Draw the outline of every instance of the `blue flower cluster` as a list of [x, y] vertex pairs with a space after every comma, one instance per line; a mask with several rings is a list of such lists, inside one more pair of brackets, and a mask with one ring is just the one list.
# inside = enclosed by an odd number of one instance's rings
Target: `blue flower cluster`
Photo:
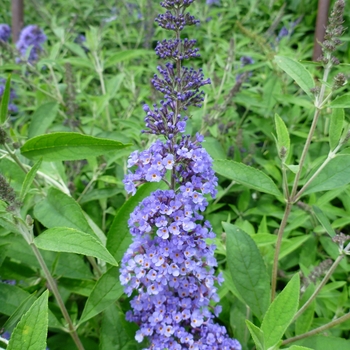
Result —
[[204, 350], [241, 350], [241, 346], [237, 340], [229, 338], [225, 328], [214, 322], [215, 317], [219, 315], [221, 307], [214, 304], [219, 301], [216, 284], [221, 284], [223, 280], [221, 274], [216, 274], [217, 262], [214, 255], [215, 247], [207, 241], [216, 237], [209, 222], [204, 220], [202, 213], [208, 205], [207, 197], [216, 195], [217, 179], [212, 168], [212, 159], [202, 146], [203, 136], [197, 134], [194, 139], [185, 134], [187, 117], [181, 114], [191, 105], [199, 106], [204, 98], [200, 87], [211, 82], [204, 79], [203, 71], [181, 66], [181, 61], [187, 58], [198, 56], [198, 49], [194, 48], [195, 40], [180, 40], [179, 35], [184, 25], [191, 25], [197, 23], [196, 19], [184, 11], [194, 0], [167, 0], [160, 4], [167, 9], [166, 14], [158, 16], [157, 21], [161, 27], [176, 31], [176, 39], [158, 43], [156, 52], [160, 57], [174, 60], [176, 64], [169, 63], [158, 68], [162, 78], [155, 76], [152, 82], [156, 89], [164, 95], [164, 99], [160, 103], [160, 107], [156, 104], [151, 108], [145, 104], [147, 133], [162, 136], [163, 141], [157, 140], [147, 150], [133, 152], [128, 159], [128, 167], [132, 170], [126, 175], [124, 182], [127, 192], [135, 194], [137, 187], [146, 182], [166, 182], [169, 186], [169, 190], [157, 190], [139, 204], [132, 213], [128, 222], [133, 241], [123, 257], [120, 272], [120, 280], [125, 289], [125, 293], [132, 298], [131, 303], [132, 310], [127, 312], [127, 320], [135, 322], [140, 326], [135, 338], [140, 342], [147, 337], [150, 342], [149, 350], [179, 350], [183, 349]]
[[7, 41], [9, 40], [11, 33], [11, 29], [9, 25], [5, 24], [0, 24], [0, 41], [8, 42]]
[[[21, 59], [25, 59], [29, 62], [33, 62], [39, 59], [39, 53], [43, 51], [42, 45], [46, 40], [47, 38], [42, 29], [35, 25], [28, 25], [21, 31], [19, 39], [16, 44], [16, 46], [21, 56]], [[29, 54], [28, 52], [29, 49]]]

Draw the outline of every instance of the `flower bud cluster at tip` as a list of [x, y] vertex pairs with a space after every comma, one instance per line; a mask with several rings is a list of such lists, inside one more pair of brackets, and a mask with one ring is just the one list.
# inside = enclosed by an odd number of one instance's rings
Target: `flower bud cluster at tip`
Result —
[[209, 79], [204, 79], [204, 74], [202, 73], [202, 69], [196, 70], [192, 68], [185, 67], [181, 67], [180, 77], [176, 75], [175, 66], [171, 63], [166, 63], [165, 67], [159, 66], [157, 68], [162, 77], [161, 79], [156, 73], [151, 81], [154, 88], [163, 94], [166, 101], [168, 103], [179, 101], [181, 108], [186, 110], [190, 105], [200, 107], [204, 99], [204, 92], [199, 90], [203, 86], [211, 83]]
[[42, 44], [48, 39], [44, 33], [41, 28], [36, 25], [28, 25], [21, 31], [19, 39], [16, 44], [16, 46], [20, 54], [22, 59], [26, 58], [27, 50], [30, 50], [27, 60], [31, 62], [37, 61], [39, 57], [39, 53], [43, 51]]
[[215, 246], [206, 242], [216, 237], [209, 222], [205, 221], [202, 213], [208, 205], [207, 196], [216, 197], [217, 180], [212, 165], [212, 159], [202, 146], [203, 136], [197, 133], [195, 140], [185, 133], [187, 116], [182, 114], [191, 106], [201, 107], [204, 93], [199, 88], [210, 83], [201, 70], [181, 66], [181, 61], [199, 56], [198, 49], [194, 47], [196, 41], [187, 39], [181, 40], [179, 35], [185, 25], [192, 25], [199, 22], [185, 10], [194, 0], [171, 0], [160, 3], [168, 11], [163, 15], [159, 15], [156, 20], [161, 27], [176, 31], [176, 39], [159, 41], [155, 51], [159, 57], [174, 61], [158, 67], [159, 75], [153, 76], [152, 85], [164, 96], [159, 105], [154, 103], [153, 108], [146, 104], [142, 107], [146, 113], [145, 122], [147, 128], [144, 132], [161, 136], [164, 141], [156, 140], [146, 151], [133, 151], [128, 160], [129, 171], [124, 180], [125, 188], [128, 193], [135, 194], [137, 187], [147, 182], [159, 182], [163, 180], [169, 184], [170, 190], [158, 190], [145, 199], [135, 208], [128, 222], [133, 241], [122, 259], [120, 274], [120, 281], [125, 288], [125, 292], [131, 299], [131, 310], [126, 313], [127, 320], [135, 322], [141, 327], [135, 337], [140, 343], [145, 337], [150, 340], [149, 350], [178, 350], [182, 349], [209, 350], [241, 350], [241, 346], [237, 340], [229, 338], [224, 327], [216, 324], [213, 319], [221, 312], [221, 307], [212, 305], [219, 300], [215, 284], [224, 282], [222, 276], [215, 273], [217, 262], [214, 255]]
[[2, 175], [0, 173], [0, 199], [6, 203], [7, 205], [6, 210], [9, 211], [14, 211], [18, 210], [21, 205], [21, 202], [17, 199], [16, 194], [14, 190], [10, 185], [6, 178]]
[[342, 24], [344, 23], [343, 17], [345, 5], [345, 0], [337, 0], [335, 3], [329, 19], [329, 23], [327, 27], [326, 26], [326, 31], [322, 45], [323, 55], [318, 59], [324, 64], [328, 64], [330, 60], [333, 65], [339, 64], [339, 60], [335, 57], [332, 54], [342, 42], [339, 38], [343, 33], [345, 29]]
[[5, 24], [0, 24], [0, 41], [4, 41], [5, 42], [9, 41], [9, 39], [11, 35], [11, 29], [9, 25]]

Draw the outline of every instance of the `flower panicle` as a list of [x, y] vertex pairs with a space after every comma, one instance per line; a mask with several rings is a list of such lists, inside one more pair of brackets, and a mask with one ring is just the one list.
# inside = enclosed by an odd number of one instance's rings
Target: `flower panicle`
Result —
[[180, 34], [186, 25], [198, 24], [197, 20], [185, 11], [194, 0], [171, 0], [160, 3], [166, 10], [165, 14], [159, 15], [156, 20], [161, 27], [175, 31], [175, 39], [159, 41], [155, 50], [159, 58], [172, 60], [158, 67], [158, 72], [151, 81], [155, 89], [164, 96], [159, 103], [152, 106], [144, 105], [146, 132], [160, 136], [148, 149], [131, 153], [128, 162], [129, 171], [124, 180], [126, 191], [135, 195], [137, 187], [146, 182], [166, 182], [170, 188], [153, 192], [138, 205], [129, 217], [128, 225], [133, 239], [121, 262], [120, 280], [125, 289], [125, 293], [131, 298], [131, 310], [125, 315], [128, 321], [137, 323], [140, 327], [135, 337], [140, 343], [147, 337], [150, 350], [179, 350], [183, 349], [202, 350], [241, 350], [241, 346], [237, 340], [228, 337], [225, 327], [216, 324], [214, 320], [220, 313], [222, 307], [213, 305], [219, 301], [216, 285], [224, 282], [221, 274], [215, 274], [217, 263], [214, 254], [215, 246], [206, 241], [216, 237], [209, 222], [204, 219], [203, 213], [208, 205], [208, 196], [215, 197], [216, 193], [217, 181], [212, 165], [212, 159], [202, 146], [203, 136], [199, 134], [194, 138], [186, 134], [187, 109], [191, 106], [200, 107], [204, 96], [201, 87], [211, 82], [204, 78], [203, 70], [182, 66], [182, 61], [199, 56], [195, 40], [180, 38]]

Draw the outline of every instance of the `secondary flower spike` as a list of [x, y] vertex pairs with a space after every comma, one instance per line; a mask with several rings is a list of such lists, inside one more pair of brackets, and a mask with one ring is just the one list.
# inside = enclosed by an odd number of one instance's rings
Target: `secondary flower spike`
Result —
[[220, 284], [224, 281], [221, 275], [216, 273], [217, 262], [214, 255], [215, 246], [206, 241], [216, 237], [209, 222], [204, 220], [202, 213], [208, 205], [207, 196], [216, 196], [217, 179], [212, 168], [212, 159], [202, 146], [203, 136], [198, 133], [195, 138], [185, 134], [187, 117], [186, 112], [189, 106], [201, 106], [204, 93], [199, 89], [211, 81], [205, 78], [202, 71], [181, 65], [186, 59], [199, 56], [194, 40], [180, 39], [180, 33], [184, 26], [198, 24], [197, 20], [186, 11], [194, 0], [169, 0], [161, 2], [167, 13], [158, 16], [156, 20], [161, 27], [175, 32], [175, 39], [159, 42], [155, 50], [158, 56], [173, 61], [157, 68], [161, 76], [155, 75], [151, 83], [164, 96], [160, 103], [152, 106], [144, 105], [146, 132], [162, 137], [145, 150], [132, 152], [127, 165], [131, 169], [124, 179], [125, 189], [130, 193], [135, 194], [138, 186], [148, 182], [167, 182], [169, 190], [157, 190], [139, 204], [132, 213], [128, 222], [133, 241], [123, 257], [120, 272], [120, 279], [127, 295], [132, 296], [131, 305], [132, 309], [126, 313], [126, 320], [136, 322], [140, 327], [136, 334], [136, 340], [141, 342], [147, 337], [149, 350], [179, 350], [183, 349], [202, 350], [241, 350], [240, 342], [227, 336], [226, 328], [214, 322], [222, 308], [214, 304], [219, 301], [216, 284]]
[[21, 56], [21, 58], [25, 58], [28, 53], [27, 52], [29, 49], [28, 61], [31, 63], [39, 59], [39, 53], [43, 51], [42, 45], [46, 40], [47, 38], [42, 29], [35, 25], [29, 25], [22, 29], [20, 36], [18, 42], [17, 40], [16, 46]]

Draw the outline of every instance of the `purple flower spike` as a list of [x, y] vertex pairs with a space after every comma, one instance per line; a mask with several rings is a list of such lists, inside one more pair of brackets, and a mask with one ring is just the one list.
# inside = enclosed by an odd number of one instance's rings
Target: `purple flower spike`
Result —
[[149, 350], [180, 350], [184, 349], [209, 350], [241, 350], [241, 346], [237, 340], [228, 337], [225, 327], [216, 324], [214, 320], [220, 313], [222, 307], [213, 305], [219, 300], [216, 286], [223, 283], [222, 275], [216, 273], [217, 262], [214, 255], [215, 247], [207, 241], [216, 237], [209, 222], [205, 221], [202, 213], [208, 205], [207, 196], [216, 197], [217, 180], [212, 165], [213, 161], [201, 144], [205, 139], [198, 133], [195, 138], [185, 134], [187, 117], [185, 113], [189, 106], [200, 106], [203, 100], [204, 93], [200, 90], [203, 85], [210, 84], [210, 80], [205, 78], [201, 69], [197, 70], [181, 65], [183, 60], [198, 56], [198, 49], [194, 48], [195, 40], [180, 39], [180, 33], [185, 26], [199, 22], [185, 10], [194, 0], [167, 0], [160, 4], [168, 11], [163, 15], [159, 15], [156, 20], [161, 27], [175, 31], [177, 39], [160, 41], [155, 50], [158, 56], [173, 61], [158, 67], [159, 75], [155, 75], [152, 81], [153, 87], [164, 95], [160, 103], [152, 106], [144, 105], [146, 133], [161, 135], [163, 141], [157, 139], [146, 151], [133, 151], [128, 160], [129, 173], [125, 177], [124, 182], [126, 191], [135, 195], [137, 187], [146, 182], [167, 182], [169, 190], [158, 190], [152, 193], [137, 206], [130, 216], [128, 224], [132, 238], [132, 242], [123, 257], [120, 271], [120, 281], [129, 297], [133, 296], [130, 303], [132, 309], [125, 314], [128, 321], [137, 323], [140, 327], [134, 338], [140, 343], [147, 337], [150, 343]]
[[42, 29], [35, 25], [30, 25], [22, 29], [20, 36], [18, 42], [17, 40], [16, 46], [22, 58], [25, 58], [27, 54], [27, 50], [31, 50], [29, 52], [28, 61], [32, 63], [33, 62], [39, 59], [39, 53], [43, 51], [42, 45], [47, 39], [46, 35], [43, 33]]
[[9, 25], [5, 24], [0, 24], [0, 41], [2, 41], [7, 42], [9, 39], [11, 35], [11, 29]]

